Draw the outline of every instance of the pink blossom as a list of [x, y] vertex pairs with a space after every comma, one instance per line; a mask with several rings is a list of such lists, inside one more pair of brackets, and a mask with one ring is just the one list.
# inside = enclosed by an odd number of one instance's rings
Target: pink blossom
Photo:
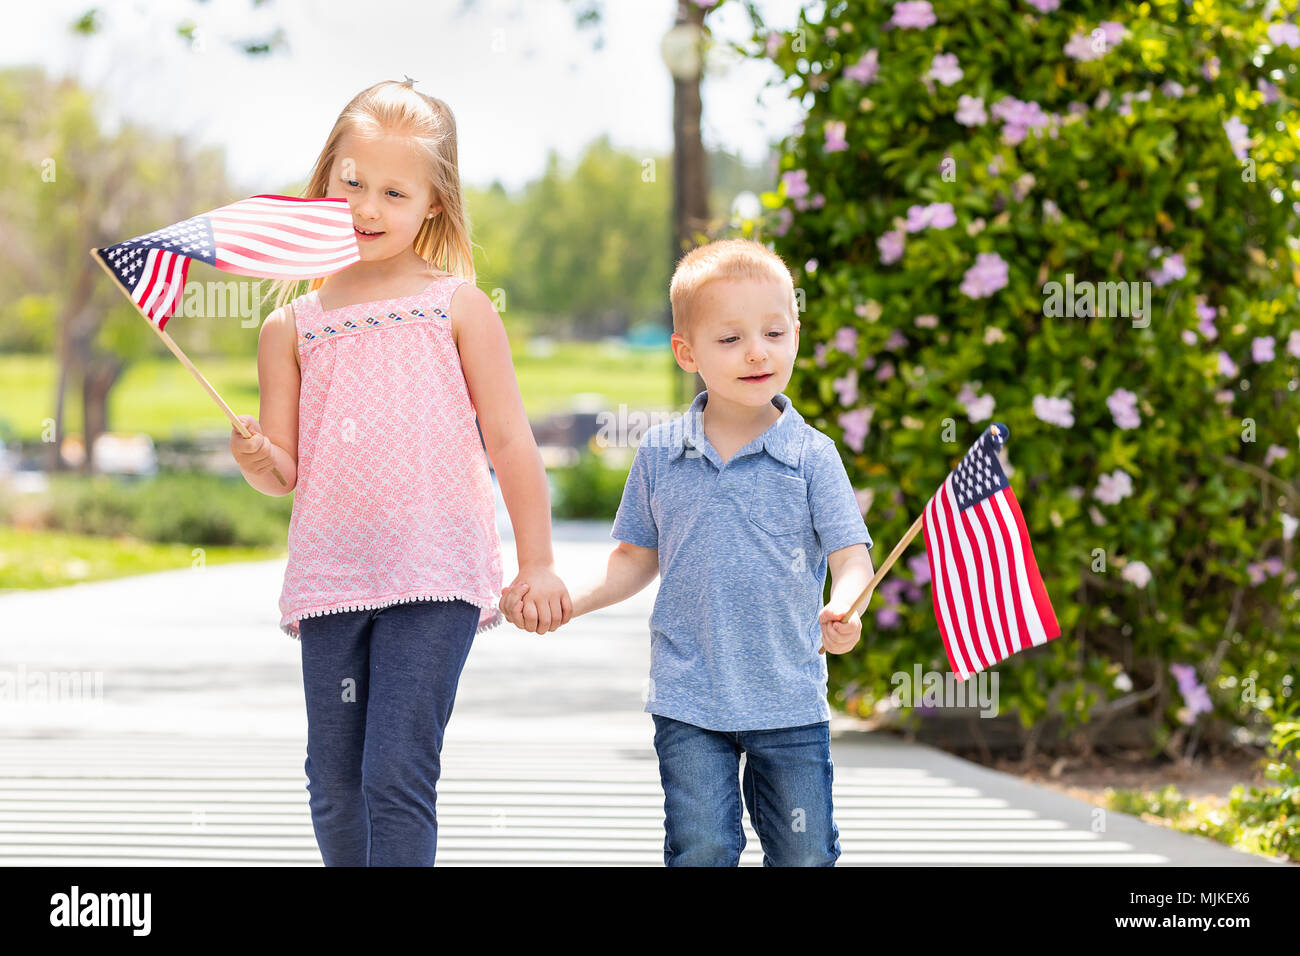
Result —
[[1218, 335], [1214, 322], [1218, 311], [1216, 307], [1210, 306], [1203, 301], [1197, 302], [1196, 309], [1199, 319], [1198, 332], [1208, 340], [1215, 340]]
[[883, 349], [887, 351], [897, 351], [905, 347], [907, 343], [905, 336], [897, 329], [893, 329], [890, 335], [884, 344]]
[[977, 395], [970, 382], [964, 383], [956, 399], [957, 403], [961, 406], [971, 421], [978, 422], [991, 418], [996, 402], [991, 394]]
[[772, 229], [773, 233], [778, 236], [783, 236], [787, 233], [793, 222], [794, 214], [788, 207], [783, 206], [777, 211], [776, 222]]
[[874, 413], [874, 406], [869, 406], [865, 408], [855, 409], [839, 414], [837, 421], [844, 433], [844, 442], [857, 453], [862, 451], [865, 437], [869, 433], [871, 419]]
[[1271, 43], [1276, 47], [1285, 45], [1290, 48], [1300, 47], [1300, 27], [1292, 23], [1281, 22], [1270, 24], [1266, 31]]
[[1238, 161], [1248, 159], [1248, 150], [1250, 138], [1249, 128], [1235, 115], [1223, 122], [1223, 127], [1229, 141], [1231, 148]]
[[844, 376], [833, 380], [833, 387], [839, 397], [841, 406], [849, 407], [856, 402], [858, 395], [858, 376], [857, 369], [851, 367]]
[[1170, 80], [1161, 85], [1161, 91], [1166, 97], [1173, 98], [1181, 98], [1185, 92], [1185, 88], [1174, 80]]
[[916, 232], [926, 228], [946, 229], [950, 227], [956, 223], [955, 213], [951, 203], [944, 202], [929, 204], [925, 206], [915, 205], [909, 207], [907, 222], [905, 228], [907, 232]]
[[1220, 351], [1218, 355], [1219, 369], [1219, 374], [1229, 377], [1235, 377], [1238, 373], [1238, 368], [1229, 355], [1225, 351]]
[[1218, 56], [1213, 56], [1202, 66], [1202, 75], [1208, 81], [1213, 81], [1220, 75], [1220, 60]]
[[1013, 97], [1008, 96], [1000, 99], [991, 106], [992, 115], [1004, 122], [1003, 139], [1010, 145], [1014, 145], [1022, 141], [1030, 129], [1038, 130], [1049, 125], [1051, 119], [1038, 103], [1021, 101]]
[[782, 175], [782, 183], [785, 187], [787, 197], [793, 199], [801, 198], [808, 195], [810, 188], [807, 181], [807, 171], [802, 169], [788, 171]]
[[819, 367], [825, 367], [827, 363], [826, 354], [829, 346], [825, 343], [816, 343], [814, 346], [814, 358], [815, 364]]
[[868, 84], [874, 81], [877, 75], [879, 67], [878, 58], [878, 50], [873, 48], [854, 64], [844, 69], [843, 75], [864, 85]]
[[1272, 361], [1275, 357], [1275, 341], [1273, 336], [1265, 336], [1263, 337], [1255, 337], [1252, 341], [1252, 358], [1254, 362], [1261, 363]]
[[975, 263], [965, 273], [960, 288], [961, 292], [970, 298], [983, 298], [991, 295], [1008, 284], [1008, 265], [997, 252], [992, 253], [979, 253]]
[[1287, 353], [1295, 358], [1300, 358], [1300, 330], [1294, 330], [1289, 335], [1287, 342]]
[[[1158, 287], [1163, 286], [1171, 282], [1185, 277], [1186, 271], [1183, 254], [1179, 253], [1162, 259], [1159, 268], [1148, 273], [1153, 283]], [[1158, 249], [1152, 251], [1158, 253], [1164, 251]]]
[[902, 230], [888, 231], [876, 240], [880, 254], [882, 264], [891, 264], [898, 261], [902, 257], [905, 246], [905, 236]]
[[1182, 340], [1186, 345], [1191, 346], [1196, 345], [1198, 340], [1196, 334], [1196, 333], [1189, 329], [1185, 329], [1181, 332], [1180, 336]]
[[1263, 96], [1263, 103], [1268, 106], [1276, 102], [1280, 97], [1280, 93], [1277, 86], [1261, 78], [1257, 79], [1257, 88]]
[[876, 613], [876, 624], [880, 629], [887, 630], [891, 630], [898, 626], [901, 620], [901, 616], [897, 607], [891, 605], [882, 607]]
[[962, 79], [963, 73], [958, 63], [958, 57], [954, 54], [938, 54], [933, 57], [931, 68], [928, 75], [936, 81], [946, 86], [951, 86]]
[[893, 378], [895, 374], [895, 368], [892, 362], [884, 362], [876, 372], [875, 379], [883, 381]]
[[845, 139], [846, 121], [827, 121], [824, 126], [825, 140], [823, 148], [824, 152], [829, 153], [843, 151], [849, 147]]
[[1132, 392], [1122, 388], [1117, 388], [1106, 400], [1107, 406], [1111, 413], [1117, 427], [1122, 430], [1134, 429], [1140, 425], [1141, 420], [1137, 410], [1137, 396]]
[[1131, 476], [1121, 469], [1116, 469], [1112, 473], [1100, 475], [1097, 488], [1093, 492], [1095, 498], [1105, 504], [1112, 505], [1117, 503], [1132, 494], [1133, 486]]
[[1062, 50], [1066, 55], [1078, 61], [1089, 61], [1101, 58], [1114, 46], [1121, 42], [1128, 32], [1122, 24], [1114, 21], [1104, 21], [1089, 34], [1076, 33], [1072, 35]]
[[1213, 704], [1204, 685], [1198, 682], [1194, 666], [1188, 664], [1170, 663], [1170, 670], [1175, 676], [1186, 706], [1179, 711], [1179, 720], [1185, 724], [1193, 724], [1198, 713], [1213, 711]]
[[988, 115], [985, 109], [983, 99], [963, 94], [958, 98], [958, 107], [954, 117], [959, 124], [971, 127], [985, 125], [988, 121]]
[[1263, 467], [1268, 468], [1276, 460], [1287, 457], [1289, 451], [1286, 447], [1274, 444], [1270, 444], [1263, 462]]
[[916, 585], [923, 586], [931, 582], [929, 556], [923, 553], [914, 555], [907, 559], [907, 564], [913, 576]]
[[1059, 0], [1028, 0], [1028, 2], [1042, 13], [1048, 13], [1056, 10], [1059, 6]]
[[773, 31], [768, 34], [765, 43], [765, 52], [768, 57], [775, 57], [781, 45], [782, 37], [778, 31]]
[[939, 322], [937, 315], [929, 314], [915, 316], [914, 323], [917, 327], [924, 328], [934, 328], [938, 326]]
[[1127, 29], [1120, 23], [1113, 21], [1103, 21], [1099, 23], [1099, 28], [1102, 32], [1107, 46], [1114, 46], [1119, 44], [1128, 33]]
[[1032, 401], [1032, 406], [1035, 416], [1046, 423], [1068, 428], [1073, 426], [1074, 420], [1071, 401], [1067, 398], [1055, 398], [1037, 394]]
[[858, 330], [851, 326], [845, 326], [838, 329], [833, 340], [834, 347], [839, 351], [849, 355], [856, 355], [858, 340]]
[[1143, 562], [1139, 560], [1128, 560], [1121, 571], [1121, 578], [1134, 584], [1139, 588], [1146, 588], [1152, 577], [1149, 567]]
[[937, 23], [931, 4], [926, 0], [904, 0], [895, 4], [889, 24], [901, 28], [924, 28]]

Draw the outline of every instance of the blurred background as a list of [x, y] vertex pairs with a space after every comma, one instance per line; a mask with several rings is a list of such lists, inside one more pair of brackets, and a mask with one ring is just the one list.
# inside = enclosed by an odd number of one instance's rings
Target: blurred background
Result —
[[[258, 193], [298, 194], [338, 110], [368, 84], [408, 76], [454, 109], [479, 281], [504, 317], [526, 410], [549, 471], [555, 520], [612, 521], [635, 444], [624, 423], [681, 412], [703, 383], [677, 369], [669, 348], [668, 280], [679, 255], [711, 237], [746, 236], [769, 242], [791, 265], [805, 315], [791, 397], [810, 424], [836, 439], [882, 561], [986, 423], [1009, 423], [1008, 468], [1064, 636], [1000, 664], [1002, 715], [991, 721], [898, 701], [890, 676], [948, 669], [936, 627], [922, 542], [913, 545], [872, 600], [859, 650], [830, 661], [833, 705], [871, 727], [901, 729], [989, 764], [1061, 772], [1103, 758], [1093, 789], [1131, 767], [1157, 768], [1129, 782], [1167, 781], [1175, 764], [1233, 783], [1273, 774], [1272, 789], [1195, 809], [1175, 793], [1137, 788], [1117, 803], [1265, 853], [1298, 854], [1295, 665], [1300, 658], [1300, 597], [1294, 561], [1300, 451], [1300, 75], [1300, 35], [1294, 3], [1160, 0], [1144, 4], [1058, 0], [802, 3], [792, 0], [469, 0], [422, 4], [171, 0], [155, 3], [53, 0], [12, 10], [0, 44], [0, 238], [0, 591], [18, 592], [189, 566], [198, 547], [210, 564], [282, 559], [292, 496], [266, 498], [247, 487], [228, 452], [229, 422], [88, 255], [89, 251]], [[236, 412], [256, 414], [260, 284], [197, 264], [190, 284], [228, 284], [232, 298], [220, 309], [177, 315], [166, 329]]]

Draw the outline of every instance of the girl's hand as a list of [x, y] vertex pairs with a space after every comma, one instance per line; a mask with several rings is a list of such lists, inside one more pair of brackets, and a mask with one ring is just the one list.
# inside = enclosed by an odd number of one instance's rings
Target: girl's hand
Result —
[[251, 434], [251, 438], [244, 438], [232, 424], [230, 440], [230, 450], [238, 465], [248, 474], [260, 474], [270, 471], [274, 466], [272, 444], [263, 432], [257, 419], [250, 415], [242, 414], [236, 416]]
[[537, 568], [522, 569], [503, 594], [499, 606], [509, 621], [524, 630], [541, 634], [557, 629], [572, 618], [572, 602], [566, 586], [550, 566]]
[[859, 614], [855, 613], [846, 619], [841, 620], [848, 608], [837, 608], [827, 605], [821, 611], [819, 621], [821, 629], [823, 646], [819, 653], [844, 653], [850, 651], [857, 643], [861, 634], [861, 622]]

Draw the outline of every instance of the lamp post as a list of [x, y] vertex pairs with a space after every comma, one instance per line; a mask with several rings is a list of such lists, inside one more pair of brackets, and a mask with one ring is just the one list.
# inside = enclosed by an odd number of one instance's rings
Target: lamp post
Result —
[[[708, 220], [707, 168], [701, 133], [702, 104], [700, 87], [703, 70], [704, 21], [705, 9], [688, 0], [678, 0], [675, 24], [661, 40], [661, 55], [673, 79], [673, 228], [671, 262], [675, 265], [693, 241], [695, 231], [705, 228]], [[687, 401], [684, 376], [678, 375], [675, 399], [682, 405]], [[696, 373], [691, 397], [703, 389], [703, 383]], [[671, 334], [671, 309], [667, 313], [667, 324]]]

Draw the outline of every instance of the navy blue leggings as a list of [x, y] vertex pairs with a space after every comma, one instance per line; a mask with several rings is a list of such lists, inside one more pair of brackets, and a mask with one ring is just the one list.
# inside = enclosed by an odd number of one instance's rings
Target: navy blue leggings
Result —
[[332, 613], [300, 619], [301, 652], [308, 723], [306, 775], [313, 826], [325, 866], [430, 866], [434, 864], [437, 837], [436, 792], [444, 732], [452, 711], [459, 678], [478, 626], [480, 609], [464, 600], [420, 600], [376, 609]]

